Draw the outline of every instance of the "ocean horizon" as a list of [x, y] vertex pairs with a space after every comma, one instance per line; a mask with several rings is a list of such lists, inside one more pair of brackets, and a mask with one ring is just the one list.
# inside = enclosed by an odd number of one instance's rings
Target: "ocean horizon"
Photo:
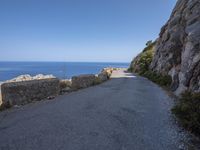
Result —
[[51, 75], [49, 74], [53, 75], [58, 78], [63, 79], [68, 79], [72, 77], [72, 76], [84, 74], [96, 74], [100, 72], [103, 68], [108, 67], [124, 68], [128, 68], [129, 64], [130, 63], [120, 62], [64, 62], [38, 61], [0, 61], [0, 82], [7, 80], [9, 80], [18, 76], [28, 74], [32, 76], [34, 76], [38, 74]]

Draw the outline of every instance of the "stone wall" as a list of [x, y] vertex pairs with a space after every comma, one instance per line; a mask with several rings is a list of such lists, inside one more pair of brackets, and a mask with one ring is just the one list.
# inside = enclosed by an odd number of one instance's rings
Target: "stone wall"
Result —
[[55, 78], [50, 78], [48, 79], [32, 80], [26, 81], [12, 82], [8, 82], [4, 83], [1, 85], [2, 101], [2, 105], [6, 107], [9, 107], [14, 105], [18, 105], [25, 104], [30, 102], [44, 99], [51, 96], [55, 96], [59, 94], [60, 90], [60, 88], [59, 79]]
[[72, 83], [71, 79], [63, 79], [61, 80], [60, 81], [60, 93], [62, 94], [67, 92], [71, 92], [72, 90]]
[[0, 108], [10, 107], [16, 105], [21, 105], [32, 102], [32, 101], [36, 101], [57, 96], [57, 95], [72, 92], [72, 91], [80, 89], [89, 87], [94, 85], [99, 84], [109, 79], [112, 73], [113, 69], [111, 68], [105, 68], [97, 75], [90, 74], [86, 75], [81, 75], [72, 77], [72, 79], [68, 80], [67, 79], [63, 80], [60, 80], [51, 75], [43, 75], [41, 74], [33, 77], [29, 75], [25, 75], [17, 76], [19, 77], [4, 82], [0, 84]]
[[82, 88], [86, 88], [94, 85], [99, 84], [108, 80], [109, 80], [110, 76], [111, 78], [112, 71], [115, 69], [111, 68], [104, 68], [100, 73], [96, 75], [90, 74], [76, 76], [72, 77], [72, 81], [71, 79], [72, 84], [72, 86], [71, 84], [73, 90], [81, 89]]
[[81, 75], [72, 77], [72, 89], [77, 89], [86, 88], [90, 86], [94, 85], [96, 77], [94, 76], [96, 75], [90, 74], [86, 75]]
[[[0, 91], [0, 107], [2, 104], [2, 99], [1, 88]], [[1, 86], [1, 85], [0, 84], [0, 86]]]

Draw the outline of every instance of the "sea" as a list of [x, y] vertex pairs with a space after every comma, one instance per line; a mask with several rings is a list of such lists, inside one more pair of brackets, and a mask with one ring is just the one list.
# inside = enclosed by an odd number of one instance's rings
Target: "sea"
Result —
[[51, 75], [53, 75], [58, 78], [63, 79], [68, 79], [72, 77], [72, 76], [84, 74], [96, 74], [100, 72], [103, 68], [108, 67], [127, 68], [128, 68], [129, 64], [130, 63], [121, 63], [103, 62], [0, 62], [0, 82], [2, 82], [6, 80], [9, 80], [18, 76], [21, 75], [30, 74], [28, 75], [34, 76], [38, 74]]

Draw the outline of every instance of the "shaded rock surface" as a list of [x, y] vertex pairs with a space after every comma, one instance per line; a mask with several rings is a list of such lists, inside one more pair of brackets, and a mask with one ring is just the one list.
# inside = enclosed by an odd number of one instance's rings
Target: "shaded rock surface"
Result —
[[173, 79], [172, 86], [172, 90], [178, 95], [186, 90], [189, 90], [193, 92], [200, 92], [200, 0], [179, 0], [178, 1], [174, 9], [168, 22], [164, 26], [161, 30], [160, 35], [157, 41], [155, 55], [151, 64], [151, 69], [159, 73], [166, 74], [170, 75]]

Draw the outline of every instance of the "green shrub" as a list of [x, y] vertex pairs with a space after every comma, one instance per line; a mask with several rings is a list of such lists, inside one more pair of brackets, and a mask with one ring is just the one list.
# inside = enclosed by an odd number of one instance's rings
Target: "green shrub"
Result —
[[141, 75], [156, 83], [162, 86], [170, 87], [168, 86], [170, 86], [172, 81], [171, 76], [167, 75], [164, 75], [156, 73], [151, 71], [148, 71], [143, 74]]
[[129, 71], [137, 73], [142, 76], [143, 76], [156, 83], [162, 86], [166, 86], [167, 87], [171, 85], [172, 80], [170, 76], [166, 75], [159, 74], [151, 71], [150, 72], [149, 68], [154, 56], [156, 42], [148, 41], [146, 45], [146, 48], [144, 48], [143, 52], [138, 55], [132, 62], [130, 68], [127, 70]]
[[143, 52], [150, 51], [148, 50], [153, 50], [155, 46], [156, 42], [149, 41], [146, 43], [146, 46], [143, 50]]
[[156, 42], [148, 41], [145, 48], [143, 49], [142, 53], [141, 53], [136, 57], [135, 57], [131, 63], [131, 64], [128, 70], [132, 72], [137, 72], [135, 73], [143, 74], [147, 71], [148, 71], [150, 65], [152, 61], [154, 55], [154, 51], [156, 50], [154, 50]]
[[133, 72], [133, 70], [130, 66], [127, 71], [129, 72]]
[[152, 61], [153, 57], [153, 51], [149, 50], [150, 51], [147, 51], [141, 54], [141, 55], [137, 63], [138, 63], [140, 69], [138, 73], [141, 75], [142, 75], [149, 70], [149, 67]]
[[184, 127], [197, 134], [200, 135], [200, 93], [197, 93], [185, 92], [181, 97], [178, 104], [174, 106], [174, 108], [172, 110], [173, 114], [175, 114], [178, 118], [180, 122]]

